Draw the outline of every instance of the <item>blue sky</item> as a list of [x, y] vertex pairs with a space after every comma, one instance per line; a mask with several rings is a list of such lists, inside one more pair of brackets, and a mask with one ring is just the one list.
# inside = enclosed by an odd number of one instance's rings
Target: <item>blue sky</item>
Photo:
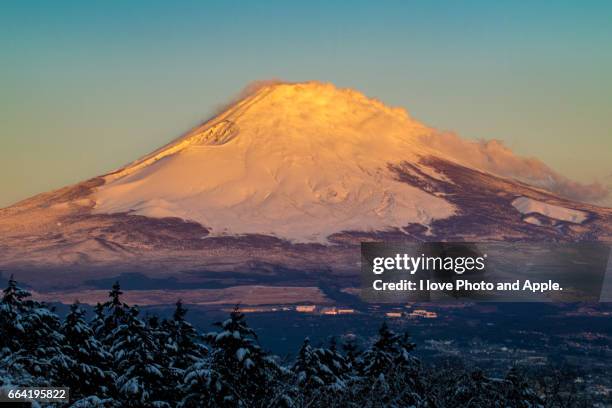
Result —
[[0, 188], [0, 207], [37, 193], [110, 171], [158, 147], [204, 119], [252, 80], [279, 78], [292, 81], [317, 79], [356, 88], [389, 104], [405, 106], [414, 117], [436, 128], [455, 131], [468, 138], [498, 138], [521, 154], [538, 157], [562, 173], [582, 181], [611, 181], [612, 165], [612, 1], [563, 2], [537, 1], [350, 1], [255, 2], [123, 1], [9, 1], [0, 3]]

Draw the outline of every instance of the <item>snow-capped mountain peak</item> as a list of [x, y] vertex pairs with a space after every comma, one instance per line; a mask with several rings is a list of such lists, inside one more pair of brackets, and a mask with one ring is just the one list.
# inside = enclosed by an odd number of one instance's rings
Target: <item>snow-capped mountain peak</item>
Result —
[[584, 195], [594, 189], [567, 180], [537, 160], [518, 157], [500, 143], [472, 141], [422, 125], [401, 108], [391, 108], [356, 91], [316, 82], [290, 84], [282, 83], [260, 86], [243, 95], [212, 119], [152, 153], [112, 173], [31, 198], [0, 211], [0, 269], [18, 270], [35, 280], [39, 269], [59, 271], [40, 285], [51, 287], [82, 283], [90, 275], [114, 276], [119, 271], [147, 271], [193, 279], [191, 271], [205, 269], [203, 280], [216, 271], [271, 274], [289, 269], [299, 276], [305, 271], [322, 269], [351, 274], [356, 272], [355, 245], [366, 240], [421, 241], [612, 240], [612, 210], [570, 200], [550, 191], [550, 186]]
[[388, 167], [388, 163], [398, 163], [403, 160], [417, 161], [420, 156], [434, 153], [417, 138], [434, 131], [412, 119], [402, 108], [391, 108], [358, 92], [316, 82], [294, 84], [276, 84], [263, 87], [230, 107], [219, 115], [171, 144], [107, 177], [107, 183], [96, 192], [96, 211], [100, 213], [128, 212], [153, 217], [178, 217], [206, 225], [216, 235], [257, 233], [276, 236], [299, 242], [325, 241], [327, 236], [339, 231], [352, 230], [376, 231], [416, 223], [427, 225], [432, 220], [451, 216], [455, 211], [453, 206], [443, 198], [397, 180]]

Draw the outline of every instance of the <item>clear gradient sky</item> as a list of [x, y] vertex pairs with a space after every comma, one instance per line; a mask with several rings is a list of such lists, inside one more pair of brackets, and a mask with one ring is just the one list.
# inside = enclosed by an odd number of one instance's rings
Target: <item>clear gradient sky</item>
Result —
[[21, 1], [2, 1], [0, 9], [0, 208], [33, 194], [108, 172], [153, 150], [209, 116], [250, 81], [274, 78], [296, 81], [316, 79], [358, 89], [389, 104], [405, 106], [415, 118], [440, 129], [455, 131], [467, 138], [499, 138], [520, 154], [538, 157], [563, 174], [581, 181], [612, 183], [612, 1], [429, 1], [257, 1]]

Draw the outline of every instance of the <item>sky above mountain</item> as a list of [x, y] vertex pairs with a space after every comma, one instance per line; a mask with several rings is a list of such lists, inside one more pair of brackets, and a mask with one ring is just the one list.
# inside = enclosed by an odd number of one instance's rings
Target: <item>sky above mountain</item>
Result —
[[48, 2], [26, 1], [0, 4], [0, 49], [3, 55], [0, 67], [0, 208], [28, 196], [110, 171], [168, 142], [170, 135], [178, 135], [216, 113], [243, 86], [253, 80], [277, 78], [293, 81], [316, 79], [355, 88], [390, 105], [406, 107], [412, 116], [434, 128], [454, 131], [467, 138], [499, 139], [519, 154], [537, 157], [564, 175], [586, 182], [610, 182], [612, 141], [612, 47], [612, 3], [604, 1], [572, 2], [402, 2], [307, 2], [291, 4], [284, 2], [247, 3], [229, 2]]

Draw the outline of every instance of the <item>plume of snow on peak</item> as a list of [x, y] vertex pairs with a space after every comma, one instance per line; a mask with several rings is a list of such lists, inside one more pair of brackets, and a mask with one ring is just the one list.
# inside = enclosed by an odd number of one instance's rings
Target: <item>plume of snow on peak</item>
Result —
[[499, 140], [466, 140], [451, 132], [433, 132], [421, 136], [424, 144], [449, 156], [461, 161], [465, 165], [473, 167], [505, 177], [514, 178], [547, 190], [569, 199], [590, 202], [596, 202], [604, 199], [608, 194], [608, 189], [599, 183], [585, 184], [573, 181], [556, 172], [538, 159], [518, 156]]

